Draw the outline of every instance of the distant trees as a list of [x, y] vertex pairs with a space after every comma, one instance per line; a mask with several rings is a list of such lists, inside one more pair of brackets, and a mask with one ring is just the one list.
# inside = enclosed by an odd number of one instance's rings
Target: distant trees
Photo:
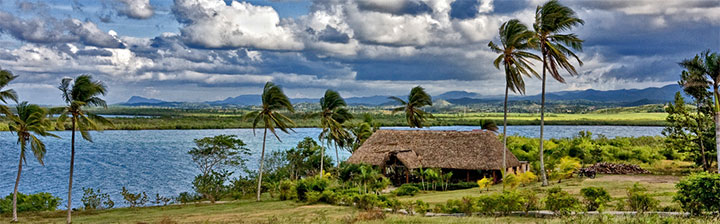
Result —
[[64, 123], [69, 118], [71, 122], [71, 154], [69, 176], [68, 200], [67, 223], [71, 223], [72, 201], [72, 186], [74, 166], [75, 144], [75, 134], [76, 130], [80, 131], [82, 137], [88, 141], [93, 142], [88, 130], [102, 130], [104, 125], [113, 125], [110, 121], [97, 114], [87, 112], [84, 108], [88, 106], [96, 106], [107, 107], [106, 103], [100, 96], [106, 94], [107, 90], [105, 85], [100, 81], [94, 81], [90, 75], [81, 75], [74, 79], [70, 78], [62, 79], [59, 89], [62, 93], [62, 97], [66, 104], [63, 108], [54, 109], [60, 111], [60, 115], [57, 120], [58, 127], [65, 130]]
[[280, 139], [276, 132], [275, 127], [279, 128], [283, 132], [288, 133], [288, 131], [292, 129], [290, 125], [296, 125], [293, 121], [286, 116], [278, 112], [280, 110], [286, 110], [290, 112], [294, 112], [294, 108], [289, 99], [284, 93], [280, 87], [271, 82], [267, 82], [264, 88], [261, 96], [262, 100], [262, 107], [259, 111], [254, 111], [245, 115], [245, 119], [253, 119], [253, 132], [257, 127], [258, 123], [262, 121], [264, 125], [263, 143], [258, 173], [257, 201], [260, 201], [260, 196], [262, 187], [263, 166], [267, 133], [268, 129], [280, 142]]
[[431, 114], [424, 111], [421, 108], [425, 106], [432, 106], [432, 99], [430, 95], [426, 93], [424, 89], [420, 86], [415, 86], [411, 91], [408, 97], [407, 101], [397, 97], [390, 97], [390, 99], [394, 100], [403, 105], [394, 109], [393, 113], [404, 111], [407, 123], [412, 128], [422, 128], [424, 125], [425, 119], [432, 116]]

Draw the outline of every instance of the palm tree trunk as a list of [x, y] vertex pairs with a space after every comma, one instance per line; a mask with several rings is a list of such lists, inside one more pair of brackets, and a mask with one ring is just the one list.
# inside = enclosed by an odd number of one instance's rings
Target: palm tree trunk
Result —
[[336, 155], [336, 167], [338, 168], [338, 172], [339, 172], [339, 168], [340, 164], [339, 156], [338, 147], [336, 143], [335, 147]]
[[76, 118], [74, 114], [72, 118], [71, 145], [71, 158], [70, 162], [69, 179], [68, 196], [67, 217], [66, 223], [69, 224], [71, 223], [72, 201], [72, 190], [73, 174], [74, 170], [75, 140]]
[[715, 127], [716, 147], [717, 160], [718, 168], [718, 173], [720, 173], [720, 111], [717, 111], [717, 106], [718, 108], [717, 102], [719, 101], [718, 97], [720, 96], [720, 92], [718, 90], [718, 86], [716, 83], [714, 86], [714, 92], [716, 105], [715, 116]]
[[[503, 131], [503, 172], [506, 172], [507, 168], [507, 161], [506, 157], [507, 157], [506, 153], [507, 149], [507, 131], [506, 133], [507, 127], [507, 123], [508, 105], [508, 101], [509, 87], [506, 82], [505, 96], [504, 101], [504, 110]], [[504, 184], [503, 186], [503, 191], [504, 189]]]
[[542, 186], [548, 186], [547, 176], [546, 174], [544, 160], [544, 112], [545, 102], [546, 80], [546, 55], [547, 54], [543, 53], [543, 72], [542, 79], [541, 110], [540, 133], [539, 154], [540, 158], [540, 164], [542, 179]]
[[708, 170], [709, 172], [709, 167], [706, 158], [703, 140], [702, 139], [702, 120], [700, 116], [701, 115], [700, 110], [700, 104], [698, 101], [696, 104], [697, 124], [698, 122], [697, 132], [699, 144], [701, 150], [701, 154], [703, 166], [703, 170], [707, 172]]
[[[13, 205], [13, 222], [18, 222], [17, 213], [17, 201], [18, 187], [22, 169], [22, 162], [23, 154], [22, 150], [20, 156], [19, 160], [18, 171], [15, 184], [14, 186], [13, 199], [12, 203]], [[24, 145], [22, 148], [24, 149]]]
[[[321, 156], [320, 171], [319, 175], [322, 177], [324, 174], [324, 149], [326, 148], [322, 147], [321, 148]], [[329, 146], [329, 141], [327, 141], [326, 144], [326, 146]]]
[[257, 190], [256, 201], [260, 202], [261, 191], [262, 181], [263, 171], [264, 159], [264, 155], [266, 142], [267, 130], [267, 126], [264, 131], [263, 140], [263, 142], [261, 156], [259, 168], [258, 185]]

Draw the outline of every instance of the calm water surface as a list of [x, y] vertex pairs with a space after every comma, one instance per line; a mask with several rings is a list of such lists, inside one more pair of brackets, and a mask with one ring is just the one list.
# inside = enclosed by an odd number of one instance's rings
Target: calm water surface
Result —
[[[259, 130], [256, 137], [251, 129], [224, 129], [222, 130], [152, 130], [92, 132], [94, 143], [83, 141], [77, 133], [75, 171], [73, 189], [73, 207], [81, 207], [82, 188], [94, 188], [110, 194], [116, 204], [122, 205], [120, 190], [124, 186], [133, 192], [145, 191], [153, 200], [156, 193], [167, 196], [175, 196], [181, 192], [192, 191], [191, 180], [199, 173], [186, 152], [194, 146], [193, 139], [225, 134], [238, 135], [254, 153], [248, 163], [250, 168], [256, 169], [262, 142], [262, 132]], [[23, 169], [19, 191], [25, 193], [47, 192], [66, 200], [67, 194], [70, 147], [70, 132], [56, 132], [62, 139], [44, 138], [48, 150], [44, 161], [46, 166], [41, 166], [32, 155], [27, 155], [27, 163]], [[659, 135], [663, 127], [607, 126], [546, 126], [546, 137], [551, 138], [571, 137], [585, 129], [595, 134], [602, 134], [612, 138], [618, 136], [652, 136]], [[8, 132], [0, 132], [0, 194], [5, 195], [12, 192], [16, 175], [19, 155], [15, 136]], [[295, 133], [280, 135], [282, 142], [268, 136], [267, 151], [285, 150], [295, 146], [305, 136], [316, 138], [320, 131], [316, 128], [297, 128]], [[512, 126], [507, 129], [509, 134], [533, 137], [539, 137], [539, 126]], [[428, 128], [431, 130], [460, 130], [467, 131], [479, 128], [476, 126], [445, 126]], [[341, 150], [341, 159], [346, 159], [351, 154]], [[328, 154], [334, 159], [335, 152], [329, 150]], [[66, 201], [61, 204], [61, 209], [65, 209]], [[386, 128], [390, 129], [408, 129], [406, 128]]]

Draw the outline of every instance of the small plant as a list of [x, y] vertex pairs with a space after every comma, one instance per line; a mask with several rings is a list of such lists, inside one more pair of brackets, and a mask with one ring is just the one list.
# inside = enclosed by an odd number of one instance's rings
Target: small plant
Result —
[[584, 202], [588, 211], [595, 211], [599, 209], [602, 210], [611, 199], [610, 195], [604, 188], [598, 187], [589, 187], [583, 188], [580, 192], [584, 198]]
[[684, 210], [696, 215], [702, 214], [703, 211], [712, 212], [720, 212], [720, 174], [703, 172], [703, 173], [692, 174], [675, 185], [678, 190], [674, 198]]
[[554, 187], [549, 190], [547, 195], [545, 199], [545, 205], [546, 209], [550, 210], [557, 214], [564, 215], [576, 210], [579, 203], [578, 199], [574, 197], [567, 192], [563, 191], [560, 187]]
[[484, 188], [487, 191], [489, 191], [490, 186], [492, 185], [492, 181], [489, 178], [485, 177], [481, 179], [477, 181], [477, 183], [478, 185], [481, 193]]
[[387, 207], [391, 209], [392, 213], [397, 213], [401, 208], [404, 204], [400, 202], [400, 201], [395, 198], [391, 198], [387, 200]]
[[83, 208], [86, 210], [104, 209], [108, 209], [114, 207], [114, 201], [111, 200], [109, 194], [105, 193], [101, 193], [100, 189], [95, 190], [92, 188], [83, 188], [84, 193], [81, 199], [83, 203]]
[[176, 197], [175, 201], [182, 203], [180, 204], [185, 204], [190, 202], [194, 202], [198, 201], [202, 199], [202, 196], [198, 195], [198, 194], [186, 192], [182, 192]]
[[158, 205], [167, 206], [172, 200], [172, 198], [162, 196], [158, 194], [156, 194], [155, 199], [152, 203]]
[[429, 211], [430, 207], [429, 203], [427, 203], [421, 200], [417, 200], [416, 202], [415, 200], [415, 212], [422, 215], [423, 217]]
[[289, 180], [284, 180], [280, 182], [279, 187], [279, 199], [282, 200], [291, 200], [295, 198], [297, 198], [297, 193], [295, 187], [295, 183]]
[[417, 204], [416, 203], [412, 201], [407, 201], [409, 202], [402, 203], [407, 214], [411, 216], [415, 214]]
[[524, 190], [519, 192], [519, 193], [521, 197], [522, 208], [523, 212], [527, 215], [529, 210], [534, 210], [539, 209], [539, 199], [536, 193], [536, 192], [529, 190]]
[[515, 174], [511, 173], [508, 173], [503, 180], [503, 186], [508, 187], [511, 189], [515, 189], [520, 183], [519, 179]]
[[366, 210], [370, 210], [376, 208], [380, 202], [380, 201], [377, 195], [373, 194], [363, 194], [355, 197], [354, 200], [355, 203], [358, 208]]
[[627, 194], [628, 198], [627, 200], [627, 204], [632, 211], [636, 211], [640, 213], [644, 213], [646, 211], [653, 209], [658, 205], [658, 201], [650, 196], [647, 192], [646, 194], [647, 189], [638, 183], [636, 183], [627, 190]]
[[513, 211], [521, 210], [523, 207], [523, 200], [522, 195], [515, 191], [504, 191], [503, 193], [496, 196], [497, 198], [496, 200], [497, 202], [495, 210], [501, 212], [502, 215], [509, 215]]
[[527, 184], [529, 184], [534, 182], [537, 180], [537, 176], [532, 172], [531, 171], [527, 171], [527, 172], [522, 173], [519, 175], [518, 176], [518, 180], [523, 187]]
[[226, 192], [228, 187], [224, 185], [232, 173], [225, 170], [219, 171], [221, 172], [211, 171], [207, 174], [201, 174], [195, 177], [192, 183], [194, 190], [198, 193], [202, 195], [212, 203], [224, 196]]
[[566, 179], [572, 177], [573, 172], [574, 172], [581, 167], [580, 161], [579, 161], [575, 158], [566, 156], [566, 157], [561, 158], [558, 165], [553, 173], [554, 176], [558, 181], [560, 184], [562, 179]]
[[406, 196], [408, 195], [413, 196], [419, 192], [420, 190], [420, 189], [413, 185], [408, 184], [404, 184], [392, 192], [397, 196]]
[[135, 194], [131, 193], [124, 187], [122, 187], [122, 189], [121, 193], [123, 197], [124, 200], [128, 203], [131, 208], [140, 206], [144, 205], [148, 202], [148, 198], [145, 192], [143, 192]]
[[493, 194], [491, 195], [482, 195], [478, 197], [476, 202], [477, 210], [478, 211], [483, 214], [488, 215], [493, 215], [496, 210], [498, 202], [498, 196], [497, 194]]
[[471, 216], [474, 211], [476, 210], [476, 206], [475, 205], [476, 201], [473, 198], [469, 197], [465, 196], [467, 197], [463, 197], [459, 202], [459, 210], [467, 216]]

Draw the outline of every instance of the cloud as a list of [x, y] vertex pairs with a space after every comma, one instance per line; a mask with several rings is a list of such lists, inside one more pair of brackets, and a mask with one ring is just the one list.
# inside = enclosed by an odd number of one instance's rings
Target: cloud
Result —
[[296, 41], [293, 31], [280, 24], [280, 19], [277, 13], [271, 6], [256, 6], [246, 2], [238, 2], [232, 1], [229, 6], [222, 0], [176, 0], [173, 11], [178, 21], [184, 25], [180, 30], [182, 37], [186, 44], [197, 47], [212, 48], [233, 48], [246, 47], [270, 50], [299, 50], [303, 48], [303, 43]]
[[49, 44], [53, 44], [77, 42], [92, 46], [114, 48], [122, 48], [124, 45], [116, 38], [107, 33], [103, 32], [93, 23], [89, 21], [85, 22], [75, 19], [69, 18], [61, 21], [51, 17], [37, 17], [25, 20], [6, 12], [0, 11], [0, 32], [8, 34], [19, 40], [27, 41], [32, 43]]
[[118, 0], [119, 4], [116, 5], [116, 9], [120, 15], [123, 15], [133, 19], [148, 19], [154, 15], [154, 9], [151, 4], [149, 0]]

